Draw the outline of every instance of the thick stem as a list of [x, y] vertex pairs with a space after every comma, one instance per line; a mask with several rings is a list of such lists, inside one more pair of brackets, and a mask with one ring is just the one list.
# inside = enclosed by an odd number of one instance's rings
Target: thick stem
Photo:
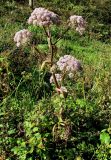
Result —
[[[51, 34], [49, 27], [48, 26], [47, 31], [45, 27], [43, 27], [46, 35], [47, 37], [48, 43], [49, 51], [51, 54], [51, 67], [53, 64], [53, 56], [54, 58], [53, 45], [54, 45], [60, 40], [69, 29], [69, 26], [67, 29], [67, 31], [66, 29], [62, 36], [59, 37], [59, 38], [54, 44], [52, 43]], [[60, 87], [58, 83], [54, 72], [52, 72], [53, 79], [57, 89], [61, 89], [60, 88]], [[64, 97], [65, 98], [68, 96], [65, 94], [68, 94], [64, 92], [62, 93]], [[58, 94], [60, 94], [60, 91], [58, 90]]]
[[[57, 91], [59, 95], [61, 92], [61, 90], [56, 78], [55, 74], [53, 73], [52, 72], [53, 79], [57, 89], [59, 89]], [[65, 100], [67, 96], [67, 94], [68, 93], [63, 91], [62, 93], [64, 97]], [[60, 91], [59, 92], [59, 90], [60, 90]]]
[[56, 87], [60, 89], [60, 87], [58, 83], [56, 78], [55, 73], [52, 73], [53, 79], [56, 86]]
[[51, 37], [51, 33], [49, 27], [48, 27], [46, 31], [46, 29], [43, 25], [43, 28], [47, 37], [48, 44], [49, 50], [50, 55], [51, 53], [51, 67], [53, 64], [53, 57], [54, 55], [53, 50], [53, 46]]
[[53, 47], [51, 38], [51, 34], [48, 26], [48, 33], [47, 31], [48, 35], [47, 39], [48, 41], [49, 51], [51, 54], [51, 67], [53, 64], [53, 58], [54, 54], [53, 51]]
[[[60, 87], [58, 83], [56, 78], [55, 73], [52, 72], [53, 79], [57, 89], [60, 89]], [[58, 92], [59, 95], [60, 93], [60, 91], [56, 91]]]

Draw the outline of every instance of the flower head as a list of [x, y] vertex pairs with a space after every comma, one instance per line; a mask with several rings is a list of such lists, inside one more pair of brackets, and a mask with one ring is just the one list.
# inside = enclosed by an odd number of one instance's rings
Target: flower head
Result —
[[58, 15], [53, 12], [50, 11], [44, 8], [40, 7], [39, 8], [35, 8], [33, 12], [32, 11], [30, 18], [29, 16], [28, 23], [31, 24], [32, 24], [36, 26], [38, 25], [39, 26], [49, 26], [51, 24], [59, 24], [60, 20]]
[[[55, 75], [57, 82], [62, 80], [62, 75], [60, 74], [55, 74]], [[54, 83], [54, 80], [52, 75], [50, 78], [50, 83]]]
[[18, 47], [22, 44], [26, 43], [30, 37], [31, 35], [31, 33], [26, 29], [24, 29], [19, 31], [15, 34], [14, 39], [15, 43], [16, 42], [17, 47]]
[[69, 21], [69, 25], [74, 28], [76, 28], [76, 31], [80, 33], [81, 36], [85, 30], [86, 25], [86, 21], [84, 20], [82, 16], [72, 15], [71, 17], [70, 15]]
[[67, 72], [68, 73], [70, 78], [73, 77], [73, 73], [76, 71], [80, 70], [82, 68], [80, 62], [72, 56], [70, 55], [65, 55], [62, 57], [60, 57], [59, 62], [58, 60], [57, 65], [60, 71], [61, 70], [63, 72]]

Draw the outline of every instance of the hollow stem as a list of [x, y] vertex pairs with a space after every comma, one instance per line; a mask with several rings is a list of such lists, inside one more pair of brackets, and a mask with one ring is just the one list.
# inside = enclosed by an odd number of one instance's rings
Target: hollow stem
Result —
[[[55, 73], [52, 73], [53, 79], [57, 89], [58, 87], [60, 90], [60, 87], [58, 83], [56, 78]], [[60, 92], [59, 91], [59, 93], [60, 93]]]
[[[58, 94], [62, 93], [61, 92], [61, 88], [58, 83], [56, 78], [55, 73], [52, 73], [53, 79], [57, 89]], [[67, 95], [68, 93], [63, 91], [62, 92], [64, 99], [68, 98], [67, 97]]]
[[[50, 55], [51, 53], [51, 60], [50, 58], [51, 66], [53, 65], [54, 52], [53, 49], [53, 45], [55, 45], [64, 35], [69, 29], [69, 26], [64, 32], [54, 44], [52, 42], [50, 29], [48, 26], [47, 31], [45, 27], [43, 27], [46, 35], [47, 37], [48, 44], [49, 50]], [[61, 92], [60, 90], [59, 92], [60, 88], [60, 87], [58, 83], [54, 72], [52, 72], [53, 79], [57, 89], [58, 89], [57, 91], [59, 95]], [[65, 92], [61, 93], [63, 94], [64, 98], [66, 98], [66, 93]]]
[[47, 26], [47, 31], [45, 27], [43, 27], [46, 35], [47, 37], [48, 44], [49, 50], [50, 55], [51, 53], [51, 60], [50, 58], [51, 63], [51, 67], [53, 64], [53, 56], [54, 58], [53, 46], [51, 36], [50, 28], [48, 27]]
[[47, 40], [48, 40], [49, 51], [51, 54], [51, 67], [53, 64], [53, 59], [54, 55], [53, 50], [53, 46], [51, 37], [51, 33], [49, 27], [48, 28], [48, 36]]

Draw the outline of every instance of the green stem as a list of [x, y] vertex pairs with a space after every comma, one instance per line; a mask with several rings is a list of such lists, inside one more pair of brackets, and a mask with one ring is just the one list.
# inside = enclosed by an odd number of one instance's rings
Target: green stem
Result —
[[51, 67], [53, 64], [53, 56], [54, 58], [53, 47], [51, 37], [51, 33], [49, 29], [49, 26], [48, 28], [48, 33], [47, 31], [48, 35], [48, 38], [47, 36], [48, 41], [49, 51], [51, 54]]
[[48, 25], [47, 30], [46, 29], [43, 25], [43, 28], [47, 37], [48, 44], [49, 50], [50, 55], [51, 53], [51, 67], [53, 64], [53, 59], [54, 55], [53, 50], [53, 46], [51, 37], [51, 33]]
[[[60, 89], [60, 87], [58, 83], [56, 78], [55, 73], [52, 73], [53, 79], [56, 86], [56, 87]], [[59, 93], [60, 93], [60, 92], [59, 91]]]

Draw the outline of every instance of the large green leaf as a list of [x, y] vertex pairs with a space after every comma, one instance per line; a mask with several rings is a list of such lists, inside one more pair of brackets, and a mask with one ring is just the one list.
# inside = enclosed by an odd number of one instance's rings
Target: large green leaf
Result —
[[101, 143], [108, 144], [110, 143], [110, 135], [108, 133], [104, 132], [103, 131], [100, 135], [100, 137]]

